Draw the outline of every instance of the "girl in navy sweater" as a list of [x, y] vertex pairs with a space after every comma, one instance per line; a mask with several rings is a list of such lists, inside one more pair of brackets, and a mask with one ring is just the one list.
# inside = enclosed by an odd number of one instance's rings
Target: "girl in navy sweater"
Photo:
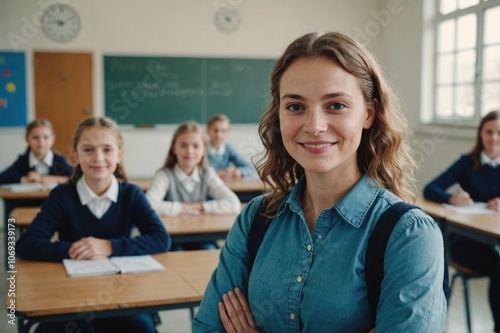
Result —
[[[470, 153], [463, 155], [445, 171], [426, 186], [424, 190], [424, 197], [433, 201], [460, 206], [467, 206], [473, 201], [486, 202], [489, 209], [500, 211], [500, 111], [492, 111], [483, 117], [478, 128], [475, 145]], [[451, 235], [449, 241], [449, 247], [451, 258], [458, 263], [474, 270], [490, 276], [489, 299], [495, 325], [496, 332], [500, 332], [500, 260], [498, 251], [486, 244], [478, 242], [468, 238], [456, 235]], [[458, 183], [462, 189], [454, 194], [447, 191], [450, 186]]]
[[0, 184], [19, 183], [40, 183], [44, 184], [63, 183], [67, 182], [74, 168], [66, 161], [64, 156], [54, 153], [51, 149], [55, 140], [55, 136], [52, 125], [47, 119], [38, 119], [31, 122], [27, 125], [25, 139], [28, 145], [25, 153], [19, 156], [17, 160], [10, 166], [0, 173]]
[[[73, 147], [75, 159], [78, 163], [71, 178], [71, 183], [59, 186], [52, 191], [30, 226], [18, 242], [17, 249], [19, 256], [24, 259], [51, 261], [60, 261], [66, 258], [82, 260], [90, 260], [116, 256], [150, 254], [167, 251], [170, 246], [170, 238], [162, 223], [147, 201], [141, 190], [136, 186], [128, 183], [122, 164], [122, 138], [116, 123], [107, 118], [88, 118], [79, 124], [73, 138]], [[139, 315], [89, 320], [83, 320], [77, 323], [83, 332], [155, 332], [152, 315], [146, 313]], [[65, 323], [48, 324], [48, 332], [64, 331]], [[140, 231], [140, 236], [133, 238], [129, 237], [134, 226]], [[50, 239], [57, 230], [60, 240], [52, 243]]]

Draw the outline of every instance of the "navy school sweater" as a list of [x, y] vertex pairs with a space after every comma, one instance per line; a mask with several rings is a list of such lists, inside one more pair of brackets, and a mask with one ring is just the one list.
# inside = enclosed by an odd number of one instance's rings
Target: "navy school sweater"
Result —
[[[166, 251], [170, 248], [171, 240], [161, 221], [151, 207], [141, 190], [135, 185], [127, 183], [120, 183], [117, 203], [112, 203], [107, 212], [99, 219], [91, 213], [87, 206], [82, 205], [76, 189], [76, 183], [69, 183], [54, 188], [42, 206], [40, 211], [17, 243], [17, 252], [20, 258], [33, 260], [58, 261], [69, 257], [68, 252], [72, 243], [84, 237], [93, 237], [112, 240], [113, 256], [139, 255], [152, 254]], [[129, 237], [134, 226], [140, 231], [140, 236], [133, 238]], [[56, 230], [59, 234], [59, 241], [55, 242], [49, 241]]]
[[[0, 184], [20, 183], [21, 178], [29, 173], [29, 172], [35, 170], [29, 166], [29, 152], [19, 156], [17, 160], [11, 165], [0, 173]], [[54, 153], [53, 165], [49, 169], [49, 175], [64, 176], [70, 176], [73, 170], [73, 168], [66, 160], [64, 156], [60, 155]]]

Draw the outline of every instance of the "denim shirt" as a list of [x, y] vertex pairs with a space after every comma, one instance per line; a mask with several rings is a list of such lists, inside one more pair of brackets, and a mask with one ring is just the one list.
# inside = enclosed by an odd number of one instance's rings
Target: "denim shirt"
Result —
[[[391, 193], [382, 189], [366, 174], [345, 197], [334, 206], [321, 212], [312, 233], [308, 230], [300, 203], [306, 179], [301, 179], [285, 198], [267, 232], [257, 255], [251, 273], [247, 268], [248, 259], [247, 236], [254, 216], [263, 198], [259, 197], [250, 202], [238, 216], [221, 251], [219, 263], [211, 278], [198, 311], [193, 322], [194, 332], [225, 332], [219, 317], [217, 304], [225, 293], [238, 287], [248, 296], [251, 309], [257, 324], [262, 332], [355, 332], [366, 333], [372, 328], [365, 275], [365, 258], [368, 239], [381, 214], [391, 205], [401, 200]], [[398, 222], [388, 242], [384, 265], [385, 273], [376, 318], [376, 332], [443, 332], [446, 313], [446, 302], [442, 287], [443, 277], [443, 244], [440, 229], [430, 217], [420, 210], [410, 210]]]

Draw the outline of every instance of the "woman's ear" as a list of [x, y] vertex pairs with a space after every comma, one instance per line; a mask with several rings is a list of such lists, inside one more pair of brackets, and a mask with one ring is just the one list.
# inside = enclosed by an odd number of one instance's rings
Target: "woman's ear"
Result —
[[372, 128], [371, 127], [374, 121], [376, 115], [376, 111], [378, 108], [378, 100], [374, 98], [370, 104], [367, 108], [366, 117], [363, 128], [366, 129]]

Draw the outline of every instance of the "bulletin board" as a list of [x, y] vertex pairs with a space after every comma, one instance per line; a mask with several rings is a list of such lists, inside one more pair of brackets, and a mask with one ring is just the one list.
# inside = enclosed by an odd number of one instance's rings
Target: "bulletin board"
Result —
[[26, 60], [25, 53], [21, 52], [6, 52], [0, 51], [0, 127], [24, 127], [27, 123], [26, 81]]

